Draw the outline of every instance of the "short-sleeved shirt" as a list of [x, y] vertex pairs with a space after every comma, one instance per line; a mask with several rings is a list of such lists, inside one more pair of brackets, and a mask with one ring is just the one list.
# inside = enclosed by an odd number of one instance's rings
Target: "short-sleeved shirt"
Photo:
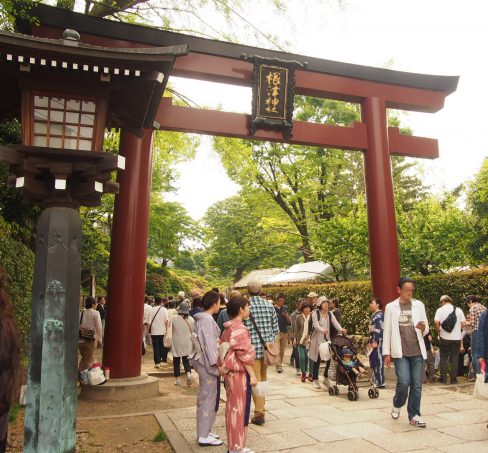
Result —
[[287, 307], [285, 305], [280, 308], [279, 308], [275, 306], [275, 308], [278, 320], [279, 329], [281, 333], [287, 333], [288, 331], [288, 322], [286, 316], [285, 318], [285, 313], [289, 315], [289, 311]]
[[454, 308], [451, 303], [445, 303], [442, 307], [438, 308], [435, 314], [434, 321], [437, 321], [441, 323], [440, 337], [445, 340], [462, 340], [462, 332], [461, 323], [465, 321], [465, 317], [463, 311], [459, 308], [455, 308], [456, 318], [456, 322], [452, 332], [445, 331], [442, 327], [442, 322], [450, 315]]
[[166, 332], [166, 323], [169, 319], [167, 309], [161, 305], [156, 306], [152, 307], [149, 317], [149, 325], [151, 326], [151, 330], [150, 335], [164, 335]]
[[470, 322], [469, 324], [473, 327], [473, 330], [478, 330], [479, 324], [479, 319], [481, 315], [486, 309], [486, 307], [479, 303], [474, 303], [469, 310]]
[[412, 317], [412, 303], [411, 302], [405, 304], [399, 303], [401, 313], [399, 320], [399, 326], [402, 348], [402, 357], [414, 357], [422, 354]]

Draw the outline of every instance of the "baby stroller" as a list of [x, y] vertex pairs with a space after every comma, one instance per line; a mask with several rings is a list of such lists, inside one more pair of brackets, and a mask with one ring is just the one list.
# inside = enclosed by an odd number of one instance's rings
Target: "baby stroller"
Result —
[[[378, 398], [379, 392], [367, 374], [358, 370], [362, 366], [357, 356], [357, 350], [352, 340], [343, 335], [338, 334], [329, 345], [331, 353], [331, 359], [337, 363], [336, 382], [329, 389], [329, 395], [339, 395], [339, 389], [338, 384], [348, 386], [348, 391], [347, 396], [350, 401], [354, 401], [358, 399], [358, 378], [361, 378], [364, 384], [369, 384], [368, 394], [369, 398]], [[351, 355], [354, 363], [354, 367], [345, 365], [344, 359], [344, 351]]]

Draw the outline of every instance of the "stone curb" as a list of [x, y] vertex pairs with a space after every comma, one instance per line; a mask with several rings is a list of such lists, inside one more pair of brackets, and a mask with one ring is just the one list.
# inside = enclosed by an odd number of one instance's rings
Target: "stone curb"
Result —
[[192, 451], [192, 447], [188, 443], [184, 437], [184, 436], [179, 433], [175, 425], [170, 419], [166, 413], [162, 412], [154, 412], [153, 415], [154, 415], [162, 430], [167, 434], [168, 440], [175, 452], [176, 453], [187, 453]]

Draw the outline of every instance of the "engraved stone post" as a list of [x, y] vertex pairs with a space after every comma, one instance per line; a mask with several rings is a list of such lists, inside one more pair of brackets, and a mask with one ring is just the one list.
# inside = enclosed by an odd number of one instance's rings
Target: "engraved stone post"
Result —
[[75, 451], [76, 437], [75, 431], [76, 417], [77, 346], [80, 291], [81, 220], [77, 209], [66, 207], [48, 207], [41, 214], [37, 227], [35, 270], [33, 288], [32, 321], [30, 335], [30, 356], [28, 382], [28, 390], [25, 425], [25, 452], [62, 453]]

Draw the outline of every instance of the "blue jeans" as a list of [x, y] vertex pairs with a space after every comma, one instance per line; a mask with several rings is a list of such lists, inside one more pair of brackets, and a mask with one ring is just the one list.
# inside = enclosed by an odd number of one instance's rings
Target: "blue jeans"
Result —
[[479, 362], [478, 349], [478, 344], [477, 346], [478, 338], [478, 330], [473, 330], [471, 337], [471, 346], [472, 362], [473, 370], [475, 374], [475, 375], [480, 373], [481, 371]]
[[393, 401], [393, 406], [397, 408], [404, 406], [408, 396], [407, 410], [409, 419], [413, 418], [416, 414], [420, 416], [420, 408], [422, 387], [423, 375], [423, 367], [424, 361], [422, 355], [411, 357], [394, 358], [394, 363], [397, 380], [396, 389]]

